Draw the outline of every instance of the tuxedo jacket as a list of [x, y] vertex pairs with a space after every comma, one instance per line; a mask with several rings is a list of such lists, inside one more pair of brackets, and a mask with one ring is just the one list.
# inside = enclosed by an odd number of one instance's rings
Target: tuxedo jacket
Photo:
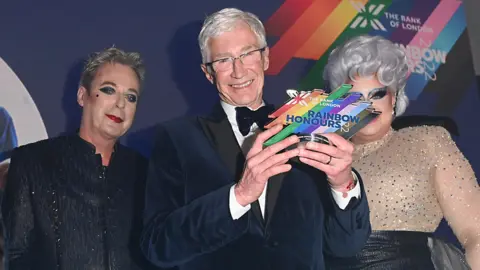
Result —
[[184, 270], [245, 270], [266, 269], [283, 270], [324, 269], [324, 253], [337, 257], [352, 256], [363, 247], [371, 231], [367, 199], [360, 179], [361, 197], [352, 199], [345, 210], [339, 209], [333, 198], [324, 173], [314, 168], [297, 162], [292, 162], [292, 170], [269, 179], [266, 198], [266, 212], [263, 218], [257, 201], [253, 203], [251, 209], [238, 220], [232, 219], [229, 204], [229, 190], [240, 179], [244, 166], [245, 158], [236, 140], [231, 126], [222, 108], [219, 104], [209, 116], [177, 119], [159, 125], [155, 145], [150, 161], [147, 179], [143, 234], [141, 240], [141, 248], [148, 260], [160, 267]]

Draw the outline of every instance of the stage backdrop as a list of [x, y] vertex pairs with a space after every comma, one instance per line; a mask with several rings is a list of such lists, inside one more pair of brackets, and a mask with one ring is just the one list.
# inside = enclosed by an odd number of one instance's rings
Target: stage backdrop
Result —
[[[387, 37], [407, 52], [411, 72], [406, 90], [412, 102], [406, 113], [451, 116], [459, 126], [460, 136], [454, 138], [479, 175], [480, 165], [479, 127], [475, 120], [480, 114], [479, 91], [475, 79], [462, 1], [452, 0], [391, 0], [352, 1], [328, 0], [280, 0], [260, 1], [256, 0], [166, 1], [99, 1], [95, 0], [73, 1], [5, 1], [0, 9], [0, 104], [11, 116], [20, 145], [78, 129], [80, 111], [75, 99], [82, 60], [89, 53], [113, 45], [121, 48], [140, 52], [146, 60], [147, 80], [140, 101], [136, 120], [131, 130], [122, 141], [148, 156], [151, 149], [153, 127], [156, 123], [187, 114], [207, 112], [218, 99], [216, 91], [206, 80], [200, 69], [201, 59], [196, 39], [203, 19], [207, 14], [226, 7], [236, 7], [256, 13], [266, 25], [271, 53], [271, 63], [265, 83], [266, 99], [274, 103], [283, 103], [287, 97], [284, 90], [291, 88], [302, 89], [323, 88], [322, 71], [329, 52], [347, 37], [365, 33]], [[451, 233], [443, 223], [438, 231], [451, 237]]]

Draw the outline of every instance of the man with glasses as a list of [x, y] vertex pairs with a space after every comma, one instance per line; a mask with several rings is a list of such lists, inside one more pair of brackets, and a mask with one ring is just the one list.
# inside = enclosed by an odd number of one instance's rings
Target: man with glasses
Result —
[[[266, 43], [264, 26], [255, 15], [235, 9], [228, 8], [208, 16], [198, 37], [203, 60], [202, 69], [207, 79], [216, 86], [221, 100], [208, 116], [189, 119], [176, 119], [159, 125], [156, 144], [151, 156], [146, 194], [145, 227], [142, 237], [142, 250], [150, 261], [160, 267], [177, 267], [181, 270], [192, 269], [224, 270], [267, 269], [325, 269], [323, 252], [335, 256], [351, 256], [361, 249], [370, 233], [369, 211], [359, 175], [352, 171], [351, 165], [353, 145], [333, 133], [327, 138], [336, 146], [313, 143], [301, 148], [293, 147], [299, 140], [294, 135], [265, 149], [263, 143], [281, 130], [281, 126], [261, 131], [273, 107], [263, 101], [264, 71], [269, 67], [269, 50]], [[291, 161], [298, 156], [299, 162]]]

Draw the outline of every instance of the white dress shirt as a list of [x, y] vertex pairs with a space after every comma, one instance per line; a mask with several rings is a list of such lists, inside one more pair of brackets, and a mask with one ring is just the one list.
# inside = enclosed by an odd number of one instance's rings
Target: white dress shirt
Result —
[[[250, 149], [254, 141], [256, 134], [261, 131], [255, 123], [252, 126], [249, 133], [245, 136], [240, 132], [237, 123], [235, 106], [226, 103], [222, 101], [221, 104], [231, 125], [237, 141], [244, 154], [246, 155]], [[251, 209], [251, 205], [244, 206], [240, 205], [236, 199], [234, 189], [235, 185], [233, 185], [230, 190], [229, 205], [230, 211], [233, 219], [238, 219]], [[331, 189], [333, 197], [340, 209], [345, 209], [352, 197], [360, 198], [360, 186], [358, 183], [353, 190], [348, 192], [348, 196], [344, 198], [341, 192]], [[264, 217], [265, 209], [265, 202], [267, 185], [265, 185], [264, 189], [258, 200], [262, 215]], [[356, 179], [356, 175], [352, 172], [353, 175]]]

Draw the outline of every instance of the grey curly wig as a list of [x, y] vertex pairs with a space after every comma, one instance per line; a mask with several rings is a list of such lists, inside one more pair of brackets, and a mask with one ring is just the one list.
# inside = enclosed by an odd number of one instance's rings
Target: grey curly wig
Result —
[[405, 52], [391, 41], [379, 36], [360, 35], [352, 38], [333, 50], [329, 56], [328, 62], [324, 69], [323, 77], [326, 81], [330, 89], [334, 90], [349, 80], [354, 81], [355, 77], [366, 77], [375, 76], [381, 84], [385, 85], [396, 96], [395, 111], [395, 117], [404, 113], [408, 105], [409, 101], [404, 89], [407, 81], [408, 67]]

